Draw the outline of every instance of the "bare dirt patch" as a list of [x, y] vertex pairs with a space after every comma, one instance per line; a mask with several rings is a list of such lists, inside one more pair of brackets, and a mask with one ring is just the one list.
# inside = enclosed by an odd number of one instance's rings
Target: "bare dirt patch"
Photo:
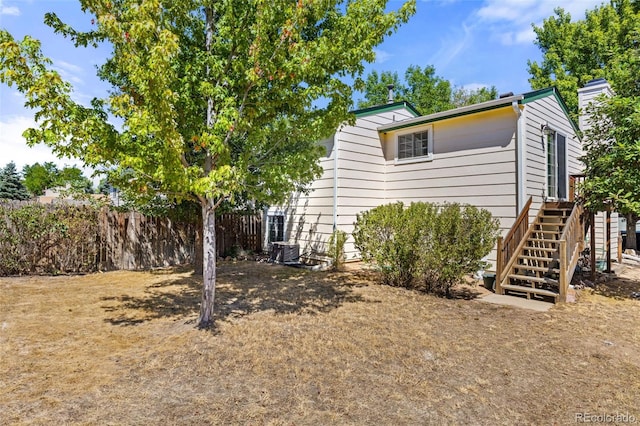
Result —
[[165, 424], [408, 424], [572, 424], [577, 413], [633, 415], [640, 423], [640, 301], [628, 297], [638, 285], [639, 270], [629, 267], [593, 291], [581, 291], [577, 303], [554, 306], [549, 312], [541, 313], [482, 303], [472, 300], [480, 290], [465, 286], [455, 299], [443, 299], [407, 290], [373, 284], [371, 273], [354, 270], [340, 273], [314, 272], [252, 262], [223, 263], [219, 271], [216, 330], [200, 331], [193, 328], [198, 310], [200, 282], [189, 270], [165, 270], [150, 272], [118, 272], [68, 277], [0, 278], [0, 424], [132, 424], [161, 422]]

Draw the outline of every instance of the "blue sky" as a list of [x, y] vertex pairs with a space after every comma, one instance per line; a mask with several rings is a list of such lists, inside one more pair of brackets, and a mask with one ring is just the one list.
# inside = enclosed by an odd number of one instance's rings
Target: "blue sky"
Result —
[[[570, 12], [574, 19], [583, 19], [585, 11], [601, 4], [603, 0], [418, 0], [416, 15], [376, 49], [377, 58], [375, 63], [366, 65], [367, 71], [396, 71], [401, 77], [409, 65], [427, 66], [434, 65], [438, 75], [451, 81], [454, 85], [475, 88], [495, 85], [500, 93], [508, 92], [521, 93], [529, 90], [527, 60], [539, 61], [541, 54], [535, 43], [531, 23], [541, 24], [543, 19], [552, 15], [554, 8], [561, 7]], [[81, 12], [78, 2], [73, 0], [0, 0], [0, 26], [19, 38], [27, 34], [41, 40], [44, 54], [53, 60], [55, 67], [65, 79], [74, 85], [74, 99], [86, 104], [93, 97], [105, 95], [108, 88], [95, 77], [96, 66], [102, 64], [111, 50], [106, 46], [100, 48], [75, 49], [70, 41], [55, 33], [42, 22], [46, 11], [55, 12], [64, 21], [79, 29], [90, 29], [92, 17]], [[45, 146], [28, 148], [20, 133], [33, 124], [33, 113], [23, 108], [24, 100], [19, 93], [5, 86], [0, 86], [0, 167], [13, 160], [20, 170], [25, 164], [52, 160], [60, 165], [79, 163], [70, 159], [56, 159]], [[389, 8], [399, 8], [401, 0], [390, 0]]]

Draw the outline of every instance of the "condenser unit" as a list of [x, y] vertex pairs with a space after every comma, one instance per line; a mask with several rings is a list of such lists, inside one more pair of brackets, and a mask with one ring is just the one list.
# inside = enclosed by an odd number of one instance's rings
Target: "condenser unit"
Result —
[[285, 242], [273, 242], [271, 249], [271, 260], [275, 262], [284, 263], [291, 263], [299, 261], [299, 244], [292, 244]]

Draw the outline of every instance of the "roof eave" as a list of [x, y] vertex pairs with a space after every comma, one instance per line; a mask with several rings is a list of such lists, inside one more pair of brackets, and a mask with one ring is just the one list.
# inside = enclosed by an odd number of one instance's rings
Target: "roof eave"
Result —
[[435, 113], [429, 115], [417, 117], [383, 125], [377, 128], [378, 132], [386, 132], [408, 127], [440, 121], [446, 119], [458, 117], [475, 113], [494, 109], [509, 105], [515, 102], [521, 103], [525, 95], [515, 95], [484, 102], [472, 105], [465, 106]]

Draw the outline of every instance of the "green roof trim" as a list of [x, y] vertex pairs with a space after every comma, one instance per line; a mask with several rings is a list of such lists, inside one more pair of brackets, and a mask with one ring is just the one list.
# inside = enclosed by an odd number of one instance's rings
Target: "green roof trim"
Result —
[[421, 115], [417, 109], [407, 101], [399, 101], [391, 103], [369, 107], [352, 111], [352, 113], [356, 115], [356, 117], [362, 117], [375, 114], [377, 113], [386, 112], [398, 109], [402, 107], [406, 108], [415, 118]]
[[577, 136], [579, 136], [580, 132], [579, 127], [573, 119], [565, 102], [561, 95], [555, 86], [551, 87], [537, 90], [526, 93], [523, 94], [524, 98], [521, 102], [522, 104], [526, 104], [546, 97], [552, 95], [553, 95], [563, 111], [567, 117]]

